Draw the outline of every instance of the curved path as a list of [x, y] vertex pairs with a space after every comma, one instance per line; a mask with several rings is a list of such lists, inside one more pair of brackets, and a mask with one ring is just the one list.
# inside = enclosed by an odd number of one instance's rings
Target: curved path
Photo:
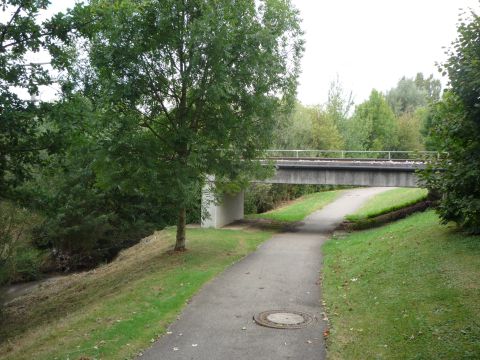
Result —
[[[234, 265], [204, 287], [192, 300], [175, 323], [170, 326], [169, 333], [158, 340], [140, 359], [172, 360], [176, 359], [183, 360], [285, 359], [320, 360], [325, 358], [325, 346], [322, 334], [324, 328], [321, 303], [321, 290], [318, 279], [322, 261], [321, 248], [323, 243], [343, 219], [345, 215], [351, 213], [364, 203], [365, 199], [390, 188], [366, 188], [345, 191], [340, 198], [306, 218], [303, 225], [297, 227], [296, 231], [277, 234], [260, 246], [258, 250]], [[316, 318], [312, 325], [302, 329], [280, 330], [259, 326], [251, 319], [256, 312], [283, 309], [307, 312]]]

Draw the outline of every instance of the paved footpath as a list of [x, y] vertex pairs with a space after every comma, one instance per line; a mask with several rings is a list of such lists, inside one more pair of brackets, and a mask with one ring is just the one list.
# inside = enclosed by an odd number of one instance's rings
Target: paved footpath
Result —
[[[279, 359], [320, 360], [325, 358], [325, 346], [322, 334], [325, 325], [322, 320], [321, 291], [318, 280], [322, 262], [321, 247], [323, 243], [343, 219], [346, 214], [351, 213], [364, 203], [366, 199], [373, 195], [384, 191], [389, 188], [365, 188], [345, 191], [339, 199], [306, 218], [303, 225], [296, 228], [294, 232], [280, 233], [261, 245], [259, 249], [231, 267], [215, 279], [204, 286], [185, 309], [177, 321], [169, 327], [170, 334], [163, 336], [138, 359], [161, 360], [220, 360]], [[305, 329], [273, 329], [257, 325], [252, 319], [253, 315], [262, 311], [283, 309], [306, 312], [315, 317], [314, 322]]]

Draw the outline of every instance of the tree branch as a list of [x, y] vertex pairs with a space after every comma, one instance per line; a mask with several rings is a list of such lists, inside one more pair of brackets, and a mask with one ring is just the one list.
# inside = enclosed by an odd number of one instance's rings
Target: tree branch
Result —
[[6, 25], [3, 31], [2, 31], [0, 43], [2, 49], [3, 47], [3, 45], [1, 45], [5, 39], [5, 36], [8, 30], [12, 23], [18, 15], [22, 9], [23, 8], [23, 4], [20, 4], [14, 13], [11, 18]]

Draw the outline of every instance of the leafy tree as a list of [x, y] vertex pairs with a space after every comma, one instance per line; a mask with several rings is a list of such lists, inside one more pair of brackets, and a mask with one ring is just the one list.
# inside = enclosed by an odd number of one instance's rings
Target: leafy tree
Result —
[[427, 102], [431, 104], [440, 100], [441, 92], [442, 88], [440, 80], [434, 78], [432, 73], [428, 78], [424, 77], [423, 73], [417, 73], [415, 79], [415, 83], [416, 87], [424, 92], [426, 96]]
[[335, 119], [339, 119], [334, 115], [341, 115], [336, 111], [332, 111], [332, 109], [324, 109], [320, 107], [312, 109], [311, 117], [312, 125], [313, 145], [315, 149], [324, 150], [339, 150], [344, 148], [344, 140], [336, 125]]
[[[102, 118], [90, 101], [78, 95], [63, 99], [54, 104], [48, 119], [49, 123], [64, 127], [62, 131], [64, 151], [46, 157], [42, 168], [37, 170], [33, 178], [21, 187], [21, 193], [28, 201], [29, 207], [40, 211], [46, 219], [34, 230], [34, 243], [38, 248], [50, 250], [56, 265], [60, 270], [70, 270], [94, 266], [102, 261], [108, 261], [120, 250], [134, 243], [154, 229], [163, 227], [173, 220], [168, 205], [161, 197], [143, 193], [141, 189], [123, 186], [123, 182], [118, 182], [115, 187], [105, 187], [102, 183], [103, 166], [105, 147], [102, 139], [115, 136], [102, 122]], [[142, 158], [133, 159], [139, 168], [143, 165]], [[159, 186], [158, 192], [165, 191]]]
[[397, 86], [389, 91], [386, 96], [386, 100], [397, 116], [409, 112], [414, 112], [417, 108], [427, 106], [427, 93], [421, 88], [417, 86], [417, 82], [413, 79], [403, 77], [398, 83]]
[[423, 138], [422, 133], [422, 127], [424, 122], [424, 118], [428, 112], [428, 108], [420, 108], [413, 112], [409, 112], [402, 114], [397, 118], [398, 130], [398, 145], [397, 150], [412, 151], [420, 151], [424, 150]]
[[452, 49], [447, 53], [449, 57], [441, 69], [450, 78], [449, 89], [441, 101], [433, 107], [433, 120], [432, 137], [441, 151], [447, 152], [448, 156], [434, 165], [423, 174], [425, 181], [430, 188], [442, 195], [438, 210], [443, 222], [454, 221], [466, 230], [476, 233], [480, 233], [480, 110], [479, 102], [480, 96], [480, 41], [480, 17], [473, 12], [463, 17], [458, 27], [458, 37], [454, 43]]
[[[246, 170], [254, 165], [252, 161], [269, 144], [278, 109], [293, 99], [303, 45], [297, 12], [288, 0], [241, 1], [173, 0], [129, 1], [115, 2], [98, 0], [76, 11], [77, 22], [91, 21], [88, 27], [80, 27], [79, 32], [88, 39], [89, 61], [95, 91], [93, 100], [102, 107], [104, 122], [115, 136], [102, 139], [105, 150], [99, 180], [105, 189], [113, 188], [121, 177], [125, 186], [142, 189], [146, 194], [158, 192], [158, 188], [167, 189], [169, 199], [175, 202], [177, 217], [176, 250], [184, 250], [185, 243], [186, 208], [193, 202], [195, 190], [201, 186], [207, 174], [215, 175], [218, 181], [242, 179]], [[143, 174], [144, 167], [135, 162], [140, 158], [149, 165], [150, 171]]]
[[347, 139], [347, 148], [354, 150], [389, 150], [396, 149], [398, 145], [397, 132], [397, 125], [395, 120], [395, 116], [382, 94], [376, 90], [372, 90], [369, 99], [356, 107], [355, 112], [352, 118], [349, 122], [349, 126]]
[[272, 145], [274, 148], [281, 149], [307, 149], [311, 148], [313, 143], [312, 124], [311, 119], [313, 110], [309, 107], [305, 106], [298, 102], [297, 102], [294, 107], [292, 112], [282, 114], [279, 119], [274, 131]]
[[347, 94], [344, 89], [338, 77], [336, 80], [331, 82], [330, 85], [327, 102], [325, 105], [325, 112], [332, 121], [335, 126], [342, 135], [346, 134], [348, 119], [352, 108], [354, 104], [353, 99], [352, 93]]
[[275, 130], [273, 143], [274, 147], [281, 149], [307, 149], [311, 148], [320, 149], [339, 149], [344, 147], [344, 140], [343, 135], [345, 134], [350, 110], [353, 104], [352, 95], [347, 95], [344, 90], [338, 78], [330, 84], [327, 101], [324, 105], [314, 106], [305, 106], [298, 102], [292, 112], [281, 117], [278, 125]]
[[424, 148], [425, 143], [430, 150], [433, 145], [432, 140], [428, 138], [428, 129], [432, 126], [429, 114], [429, 106], [440, 99], [441, 88], [441, 84], [438, 79], [434, 79], [432, 74], [426, 78], [422, 73], [418, 73], [414, 78], [409, 78], [403, 77], [398, 83], [396, 87], [387, 92], [386, 97], [387, 101], [396, 114], [399, 128], [399, 150], [419, 150]]
[[0, 23], [0, 197], [4, 197], [11, 188], [17, 186], [31, 175], [31, 166], [38, 163], [40, 159], [40, 150], [54, 150], [55, 142], [51, 132], [47, 127], [42, 126], [42, 122], [49, 108], [45, 103], [38, 106], [31, 101], [21, 100], [13, 88], [26, 88], [31, 95], [38, 94], [39, 86], [51, 84], [52, 80], [49, 73], [40, 64], [26, 64], [25, 57], [28, 53], [37, 52], [47, 49], [54, 55], [53, 64], [58, 69], [65, 65], [66, 58], [61, 45], [67, 42], [68, 22], [62, 21], [57, 17], [39, 24], [36, 18], [40, 11], [48, 7], [50, 1], [44, 0], [29, 1], [15, 0], [1, 0]]

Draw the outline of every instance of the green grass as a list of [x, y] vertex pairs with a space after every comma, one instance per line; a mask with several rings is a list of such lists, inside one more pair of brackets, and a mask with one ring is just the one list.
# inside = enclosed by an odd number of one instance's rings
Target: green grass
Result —
[[300, 221], [313, 212], [320, 209], [337, 198], [342, 191], [326, 191], [305, 195], [287, 205], [273, 210], [271, 211], [259, 214], [251, 214], [246, 217], [250, 219], [267, 219], [282, 222], [295, 222]]
[[347, 216], [346, 219], [353, 222], [357, 222], [384, 214], [390, 212], [409, 206], [426, 199], [428, 192], [426, 189], [412, 188], [397, 188], [376, 195], [355, 213]]
[[464, 235], [438, 223], [438, 217], [430, 210], [378, 229], [354, 233], [343, 239], [333, 238], [324, 245], [324, 267], [323, 292], [331, 325], [331, 334], [328, 340], [329, 359], [478, 359], [480, 355], [480, 237]]
[[121, 359], [131, 359], [142, 349], [149, 347], [152, 341], [165, 332], [167, 325], [172, 322], [190, 298], [208, 281], [245, 255], [255, 250], [258, 245], [270, 237], [273, 233], [252, 231], [189, 229], [187, 233], [188, 251], [183, 253], [168, 253], [174, 242], [174, 230], [170, 229], [155, 234], [141, 243], [122, 252], [115, 261], [90, 272], [71, 275], [49, 286], [45, 286], [5, 308], [3, 321], [0, 327], [0, 338], [4, 340], [0, 346], [0, 359], [77, 359], [82, 358]]

